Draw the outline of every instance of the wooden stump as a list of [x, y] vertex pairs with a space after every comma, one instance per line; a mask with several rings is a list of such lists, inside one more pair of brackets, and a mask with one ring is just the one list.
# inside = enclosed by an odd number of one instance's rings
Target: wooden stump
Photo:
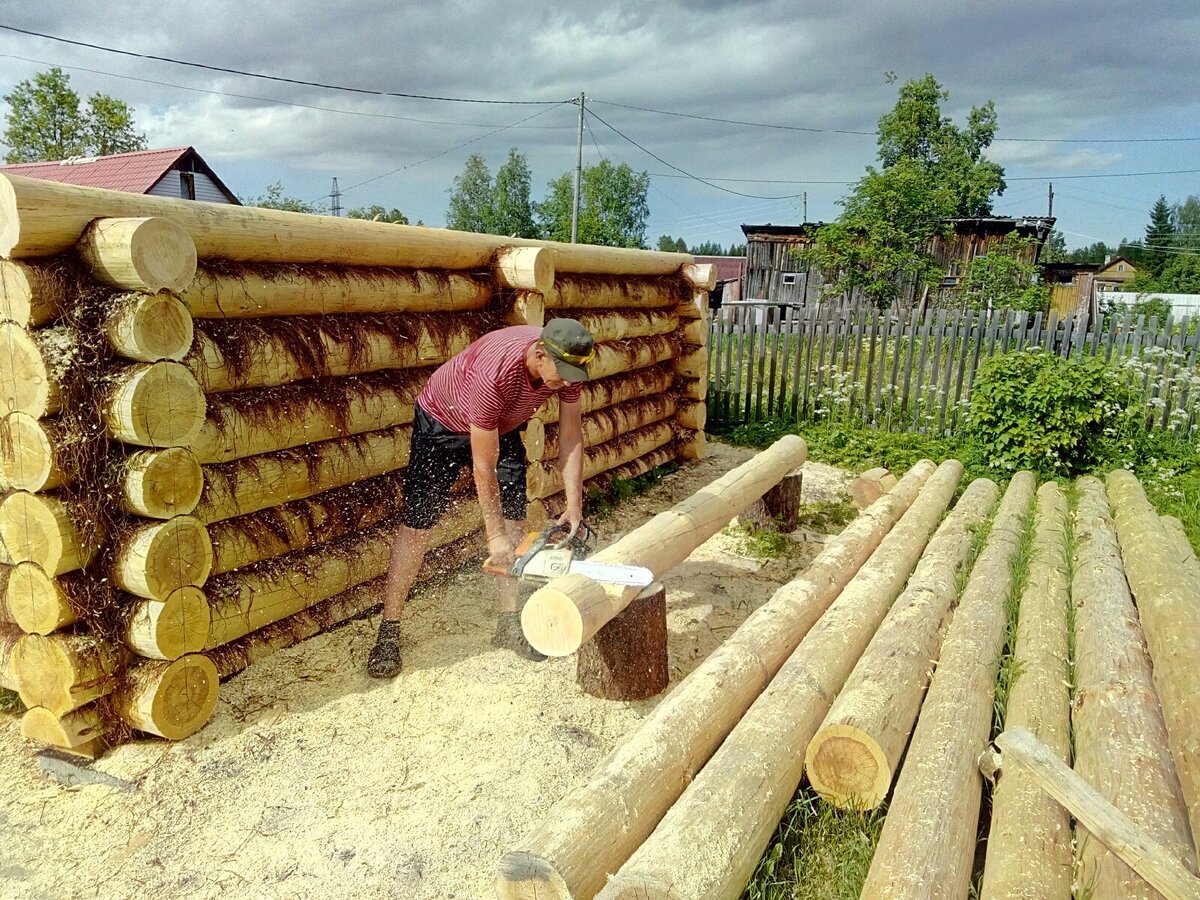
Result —
[[803, 468], [798, 468], [784, 476], [780, 483], [765, 493], [761, 498], [750, 505], [738, 518], [740, 523], [755, 528], [789, 533], [797, 528], [801, 503]]
[[583, 646], [578, 653], [577, 682], [584, 692], [602, 699], [619, 700], [639, 700], [657, 695], [668, 686], [670, 677], [668, 661], [665, 588], [661, 582], [655, 582]]

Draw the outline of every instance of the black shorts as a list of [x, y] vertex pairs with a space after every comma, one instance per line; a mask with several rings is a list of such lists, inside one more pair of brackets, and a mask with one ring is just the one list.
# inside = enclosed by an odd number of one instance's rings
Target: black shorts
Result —
[[[402, 524], [414, 529], [425, 530], [432, 528], [445, 512], [449, 504], [451, 490], [464, 468], [472, 466], [472, 454], [469, 435], [452, 432], [416, 404], [401, 519]], [[503, 515], [506, 520], [525, 520], [527, 506], [525, 449], [518, 430], [514, 430], [500, 436], [497, 474]]]

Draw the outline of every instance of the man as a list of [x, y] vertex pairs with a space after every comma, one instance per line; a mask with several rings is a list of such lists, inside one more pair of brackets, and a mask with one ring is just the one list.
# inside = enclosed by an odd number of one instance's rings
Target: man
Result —
[[[400, 527], [392, 546], [382, 619], [377, 640], [368, 658], [368, 674], [385, 679], [400, 673], [399, 619], [428, 547], [430, 530], [447, 509], [450, 491], [465, 465], [471, 465], [488, 541], [489, 563], [507, 569], [515, 562], [515, 549], [525, 535], [526, 494], [525, 451], [518, 431], [551, 395], [559, 397], [559, 461], [566, 493], [566, 510], [559, 520], [575, 533], [583, 519], [580, 384], [588, 379], [587, 365], [594, 354], [593, 337], [578, 321], [559, 318], [544, 326], [512, 326], [485, 334], [439, 368], [420, 393], [416, 404]], [[515, 585], [505, 583], [501, 592], [501, 610], [493, 642], [531, 659], [545, 659], [524, 640], [517, 610]]]

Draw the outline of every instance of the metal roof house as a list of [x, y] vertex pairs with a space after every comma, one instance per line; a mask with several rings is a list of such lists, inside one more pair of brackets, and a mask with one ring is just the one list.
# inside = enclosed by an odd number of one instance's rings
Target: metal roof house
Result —
[[158, 196], [197, 200], [213, 203], [242, 204], [192, 146], [165, 149], [136, 151], [99, 157], [76, 157], [58, 161], [22, 163], [0, 166], [0, 172], [65, 183]]

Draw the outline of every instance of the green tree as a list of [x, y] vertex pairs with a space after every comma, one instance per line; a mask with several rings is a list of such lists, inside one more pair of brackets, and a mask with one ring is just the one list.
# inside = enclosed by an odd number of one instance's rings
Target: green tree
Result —
[[467, 158], [463, 171], [453, 181], [447, 213], [447, 227], [455, 230], [482, 233], [492, 233], [494, 217], [494, 181], [485, 161], [480, 154], [472, 154]]
[[745, 257], [747, 254], [747, 245], [743, 243], [741, 244], [734, 244], [729, 247], [727, 255], [732, 256], [738, 256]]
[[918, 163], [930, 180], [953, 193], [954, 206], [951, 216], [966, 217], [991, 215], [991, 195], [1003, 193], [1006, 187], [1003, 168], [982, 156], [993, 140], [997, 129], [997, 118], [992, 100], [970, 110], [966, 127], [960, 129], [941, 113], [941, 102], [948, 100], [949, 95], [930, 73], [922, 78], [907, 82], [899, 90], [898, 100], [893, 110], [881, 117], [878, 123], [878, 158], [884, 172], [905, 159]]
[[511, 237], [532, 238], [537, 236], [538, 230], [533, 217], [533, 205], [531, 199], [531, 171], [526, 158], [517, 148], [511, 148], [505, 162], [498, 170], [495, 177], [489, 226], [492, 233]]
[[[647, 172], [636, 173], [626, 164], [615, 165], [607, 159], [597, 164], [585, 167], [582, 179], [578, 228], [578, 242], [610, 246], [640, 248], [645, 246], [645, 226], [650, 211], [646, 197], [649, 187], [649, 176]], [[547, 198], [534, 206], [543, 236], [551, 240], [570, 241], [573, 187], [573, 173], [566, 172], [549, 184]]]
[[1050, 233], [1042, 248], [1039, 259], [1042, 264], [1063, 262], [1067, 260], [1067, 253], [1064, 233], [1056, 229], [1051, 229]]
[[55, 67], [18, 84], [4, 98], [8, 105], [4, 141], [10, 148], [5, 160], [10, 163], [65, 159], [74, 156], [104, 155], [146, 149], [145, 136], [134, 131], [132, 110], [126, 103], [98, 92], [89, 98], [86, 109], [81, 108], [80, 97], [70, 86], [70, 78], [59, 68]]
[[1192, 195], [1175, 206], [1173, 220], [1177, 246], [1187, 249], [1200, 249], [1200, 197]]
[[1150, 221], [1146, 228], [1144, 245], [1145, 249], [1141, 267], [1153, 277], [1161, 273], [1166, 264], [1169, 252], [1174, 243], [1175, 231], [1173, 220], [1173, 210], [1167, 203], [1165, 195], [1160, 195], [1150, 211]]
[[1108, 257], [1116, 254], [1116, 248], [1109, 246], [1102, 241], [1084, 247], [1072, 250], [1067, 253], [1065, 261], [1083, 264], [1103, 264]]
[[369, 207], [352, 209], [347, 212], [347, 218], [370, 220], [405, 225], [410, 224], [409, 219], [397, 208], [388, 209], [376, 204]]
[[665, 252], [675, 252], [688, 253], [687, 243], [681, 238], [674, 238], [669, 235], [664, 234], [659, 237], [656, 244], [656, 249]]
[[313, 214], [323, 212], [323, 208], [319, 206], [285, 194], [282, 182], [275, 182], [267, 185], [265, 194], [255, 197], [239, 196], [239, 200], [247, 206]]
[[698, 256], [720, 256], [725, 255], [722, 246], [718, 243], [710, 241], [705, 241], [691, 248], [691, 254]]
[[1018, 309], [1034, 312], [1046, 311], [1049, 304], [1049, 291], [1047, 285], [1033, 282], [1037, 267], [1025, 260], [1032, 255], [1032, 245], [1035, 239], [1023, 239], [1014, 235], [1008, 235], [993, 244], [986, 254], [975, 257], [968, 265], [961, 284], [960, 297], [966, 306], [976, 309]]

